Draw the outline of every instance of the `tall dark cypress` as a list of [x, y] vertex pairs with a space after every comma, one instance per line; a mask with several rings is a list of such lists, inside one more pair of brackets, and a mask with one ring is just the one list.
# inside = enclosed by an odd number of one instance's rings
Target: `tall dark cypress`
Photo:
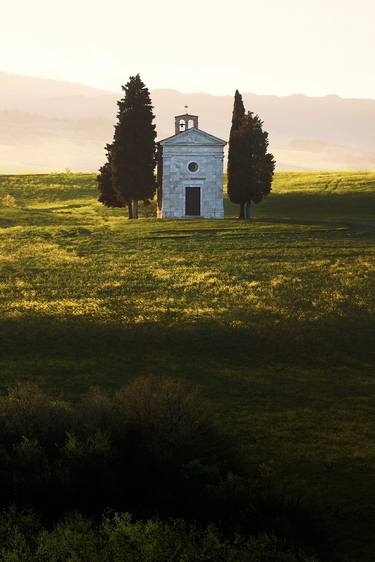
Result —
[[244, 182], [243, 173], [246, 160], [246, 154], [243, 146], [244, 140], [240, 133], [243, 126], [243, 120], [245, 116], [245, 109], [241, 95], [237, 89], [235, 94], [232, 118], [232, 122], [229, 141], [228, 162], [227, 170], [228, 186], [228, 195], [231, 201], [237, 204], [240, 204], [243, 198], [242, 190]]
[[125, 97], [118, 102], [118, 121], [115, 127], [114, 139], [111, 150], [111, 164], [112, 186], [117, 195], [118, 199], [129, 206], [131, 218], [138, 218], [138, 201], [153, 198], [156, 190], [156, 182], [154, 174], [154, 170], [156, 163], [156, 146], [155, 141], [156, 135], [153, 110], [149, 91], [138, 75], [131, 77], [126, 85], [122, 87]]
[[252, 202], [258, 204], [271, 190], [272, 182], [275, 166], [275, 160], [272, 154], [268, 152], [269, 141], [267, 132], [263, 130], [263, 123], [259, 117], [251, 112], [246, 114], [240, 94], [236, 91], [229, 148], [228, 163], [228, 194], [231, 201], [240, 205], [240, 218], [250, 218], [250, 206]]

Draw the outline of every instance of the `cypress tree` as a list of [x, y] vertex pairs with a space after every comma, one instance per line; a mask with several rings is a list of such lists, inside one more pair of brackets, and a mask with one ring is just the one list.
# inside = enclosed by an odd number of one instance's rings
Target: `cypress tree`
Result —
[[118, 102], [118, 121], [115, 127], [114, 139], [111, 150], [111, 164], [112, 186], [117, 195], [118, 199], [129, 207], [129, 218], [138, 218], [138, 201], [150, 199], [154, 197], [156, 189], [154, 170], [156, 162], [155, 127], [153, 123], [154, 115], [149, 91], [138, 75], [131, 77], [126, 85], [122, 87], [125, 97]]
[[241, 97], [239, 103], [239, 94], [236, 90], [229, 148], [228, 163], [228, 194], [231, 201], [240, 205], [240, 218], [249, 218], [251, 202], [258, 203], [270, 192], [275, 166], [275, 160], [272, 154], [268, 152], [269, 141], [267, 132], [263, 130], [263, 123], [259, 117], [251, 112], [245, 114]]
[[241, 218], [250, 218], [250, 207], [252, 202], [258, 204], [264, 197], [270, 193], [275, 166], [275, 161], [273, 155], [268, 152], [269, 141], [267, 132], [263, 130], [263, 122], [258, 115], [248, 112], [243, 121], [243, 125], [240, 130], [240, 134], [244, 140], [244, 151], [246, 160], [245, 173], [244, 196], [241, 206]]
[[228, 196], [233, 203], [240, 204], [243, 198], [244, 176], [243, 178], [244, 167], [246, 163], [246, 154], [243, 146], [244, 140], [240, 132], [243, 126], [243, 122], [245, 115], [245, 109], [241, 95], [237, 89], [235, 94], [229, 143], [227, 175], [228, 183]]

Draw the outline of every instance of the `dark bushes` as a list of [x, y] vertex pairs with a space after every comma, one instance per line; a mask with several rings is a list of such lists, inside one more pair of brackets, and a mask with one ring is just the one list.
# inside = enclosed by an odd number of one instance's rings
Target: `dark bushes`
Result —
[[118, 509], [127, 509], [140, 515], [158, 512], [164, 515], [180, 515], [184, 513], [185, 503], [194, 490], [197, 497], [198, 485], [202, 492], [207, 485], [219, 482], [228, 471], [236, 469], [233, 446], [221, 430], [215, 414], [196, 392], [186, 390], [179, 382], [142, 376], [112, 398], [95, 388], [75, 407], [53, 399], [37, 387], [29, 384], [12, 387], [0, 400], [0, 447], [1, 463], [0, 499], [3, 506], [15, 501], [21, 505], [31, 505], [50, 519], [75, 509], [94, 516], [109, 506]]
[[12, 521], [14, 514], [5, 513], [0, 519], [0, 530], [2, 541], [0, 549], [0, 559], [21, 562], [66, 562], [67, 560], [81, 562], [192, 562], [196, 561], [227, 562], [313, 562], [318, 559], [306, 555], [300, 550], [289, 547], [285, 542], [271, 535], [263, 535], [245, 538], [238, 535], [227, 539], [213, 524], [201, 529], [180, 519], [163, 522], [156, 518], [145, 521], [133, 521], [129, 513], [105, 515], [98, 526], [76, 513], [65, 518], [49, 531], [39, 527], [37, 519], [28, 513], [19, 513], [16, 521]]
[[[40, 560], [66, 560], [59, 550], [67, 535], [85, 551], [85, 536], [95, 535], [89, 560], [96, 560], [104, 544], [114, 544], [118, 535], [142, 557], [122, 558], [123, 554], [113, 554], [112, 560], [158, 560], [157, 555], [147, 559], [135, 537], [152, 529], [158, 529], [148, 548], [167, 552], [167, 544], [160, 544], [162, 537], [171, 535], [171, 544], [185, 544], [180, 558], [169, 557], [165, 560], [212, 560], [216, 558], [193, 558], [199, 549], [207, 549], [206, 541], [210, 541], [212, 552], [218, 547], [216, 560], [272, 560], [271, 551], [276, 548], [280, 560], [305, 560], [296, 554], [300, 548], [325, 556], [329, 550], [321, 532], [319, 518], [309, 509], [294, 501], [287, 501], [271, 493], [268, 487], [246, 474], [238, 448], [221, 428], [218, 417], [196, 391], [190, 391], [180, 383], [169, 379], [140, 377], [112, 397], [94, 388], [75, 406], [53, 399], [37, 387], [30, 385], [17, 385], [0, 398], [0, 501], [3, 509], [15, 504], [21, 507], [30, 506], [39, 513], [42, 521], [56, 525], [52, 531], [37, 533], [37, 547], [25, 543], [29, 533], [21, 530], [13, 537], [19, 548], [33, 556], [37, 549]], [[106, 508], [119, 512], [131, 512], [138, 521], [133, 524], [128, 517], [107, 518], [102, 522], [100, 533], [85, 516], [97, 521]], [[269, 558], [251, 558], [253, 545], [263, 544]], [[63, 517], [70, 512], [82, 513], [73, 525], [71, 518], [61, 523]], [[293, 547], [294, 559], [287, 548], [280, 550], [284, 540]], [[156, 516], [165, 520], [174, 519], [174, 523], [161, 523]], [[280, 539], [264, 539], [265, 533]], [[246, 538], [251, 536], [264, 536], [258, 540]], [[126, 532], [134, 538], [125, 539]], [[181, 522], [182, 518], [194, 526]]]
[[29, 383], [15, 385], [9, 388], [7, 396], [0, 398], [0, 443], [2, 448], [10, 448], [24, 439], [36, 441], [49, 453], [65, 440], [67, 430], [73, 426], [73, 411], [72, 407], [61, 401], [54, 400], [36, 386]]
[[158, 456], [162, 460], [176, 464], [183, 464], [197, 458], [209, 464], [219, 463], [225, 466], [229, 443], [224, 444], [224, 435], [219, 426], [217, 417], [208, 403], [199, 396], [196, 390], [188, 392], [181, 383], [174, 380], [141, 377], [119, 392], [117, 397], [128, 425], [136, 432], [143, 441], [150, 454]]

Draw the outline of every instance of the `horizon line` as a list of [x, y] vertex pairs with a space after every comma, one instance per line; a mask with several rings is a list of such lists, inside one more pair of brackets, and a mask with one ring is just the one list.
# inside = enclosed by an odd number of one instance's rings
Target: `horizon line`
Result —
[[[76, 82], [66, 79], [46, 78], [46, 77], [23, 74], [19, 74], [2, 70], [0, 70], [0, 74], [7, 75], [12, 77], [58, 83], [66, 84], [88, 88], [101, 93], [100, 95], [116, 95], [122, 92], [118, 92], [82, 82]], [[336, 98], [346, 100], [375, 101], [375, 98], [363, 97], [347, 97], [334, 93], [330, 93], [319, 95], [311, 95], [300, 92], [282, 95], [269, 93], [258, 93], [250, 91], [242, 91], [241, 95], [252, 95], [260, 97], [274, 97], [283, 99], [293, 97], [303, 97], [315, 99]], [[169, 87], [157, 87], [153, 88], [149, 88], [149, 92], [164, 91], [174, 92], [183, 95], [205, 95], [215, 97], [233, 97], [235, 94], [215, 94], [210, 92], [200, 91], [189, 91], [189, 92]], [[121, 88], [122, 84], [118, 87]]]

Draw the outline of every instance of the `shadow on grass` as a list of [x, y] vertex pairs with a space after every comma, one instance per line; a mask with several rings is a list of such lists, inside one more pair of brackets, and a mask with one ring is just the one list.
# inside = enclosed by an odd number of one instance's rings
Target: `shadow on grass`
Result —
[[[374, 196], [371, 190], [359, 193], [348, 191], [322, 193], [315, 190], [296, 192], [272, 193], [258, 205], [252, 205], [251, 212], [252, 216], [257, 218], [269, 217], [276, 220], [280, 218], [289, 219], [289, 217], [298, 221], [312, 220], [323, 221], [361, 220], [371, 219], [371, 209], [374, 204]], [[238, 216], [238, 205], [232, 204], [229, 200], [225, 199], [225, 216], [228, 218]]]
[[357, 316], [345, 319], [311, 323], [271, 322], [265, 327], [233, 327], [215, 322], [165, 326], [155, 323], [126, 326], [100, 324], [95, 322], [81, 319], [56, 319], [46, 316], [33, 316], [0, 320], [2, 385], [20, 377], [25, 380], [38, 376], [50, 387], [56, 374], [59, 380], [54, 383], [73, 390], [76, 386], [78, 393], [93, 384], [103, 384], [110, 387], [123, 383], [124, 370], [130, 378], [142, 373], [173, 374], [198, 380], [207, 373], [218, 377], [227, 370], [248, 374], [254, 368], [272, 369], [272, 365], [283, 365], [287, 368], [296, 369], [351, 367], [359, 368], [370, 364], [374, 354], [372, 350], [373, 320], [371, 314], [357, 312]]
[[[34, 316], [0, 320], [0, 347], [1, 388], [18, 381], [32, 381], [53, 390], [53, 394], [75, 401], [92, 386], [97, 385], [112, 390], [122, 387], [128, 380], [142, 374], [179, 377], [193, 385], [200, 384], [207, 395], [220, 405], [229, 425], [233, 425], [250, 448], [252, 457], [262, 459], [262, 450], [266, 448], [266, 458], [276, 449], [272, 426], [276, 419], [279, 428], [295, 439], [295, 451], [286, 458], [282, 446], [277, 458], [284, 464], [282, 480], [293, 481], [296, 467], [304, 489], [310, 490], [311, 480], [315, 480], [315, 498], [322, 496], [323, 508], [328, 504], [338, 510], [337, 544], [344, 543], [349, 550], [358, 548], [358, 536], [363, 544], [363, 556], [351, 560], [371, 560], [367, 555], [372, 546], [372, 508], [366, 494], [373, 482], [369, 465], [364, 463], [363, 471], [357, 458], [348, 458], [348, 463], [342, 466], [336, 461], [325, 467], [324, 458], [312, 459], [308, 444], [319, 448], [314, 454], [328, 453], [325, 429], [320, 427], [325, 406], [331, 402], [338, 405], [346, 392], [350, 398], [357, 387], [361, 400], [371, 392], [368, 382], [359, 379], [359, 373], [369, 374], [373, 357], [373, 319], [370, 314], [357, 312], [356, 316], [317, 323], [268, 322], [267, 327], [235, 328], [214, 322], [168, 326], [153, 323], [128, 326], [108, 325], [72, 318], [57, 320], [47, 316]], [[310, 413], [313, 406], [315, 414], [303, 425], [303, 444], [298, 445], [293, 424], [287, 414], [296, 410], [303, 416], [304, 408]], [[315, 381], [313, 369], [322, 370]], [[284, 412], [282, 417], [272, 417], [273, 412]], [[336, 376], [336, 369], [341, 369], [340, 378]], [[260, 375], [251, 376], [259, 368]], [[293, 379], [293, 370], [299, 378]], [[344, 507], [342, 497], [347, 498]]]

